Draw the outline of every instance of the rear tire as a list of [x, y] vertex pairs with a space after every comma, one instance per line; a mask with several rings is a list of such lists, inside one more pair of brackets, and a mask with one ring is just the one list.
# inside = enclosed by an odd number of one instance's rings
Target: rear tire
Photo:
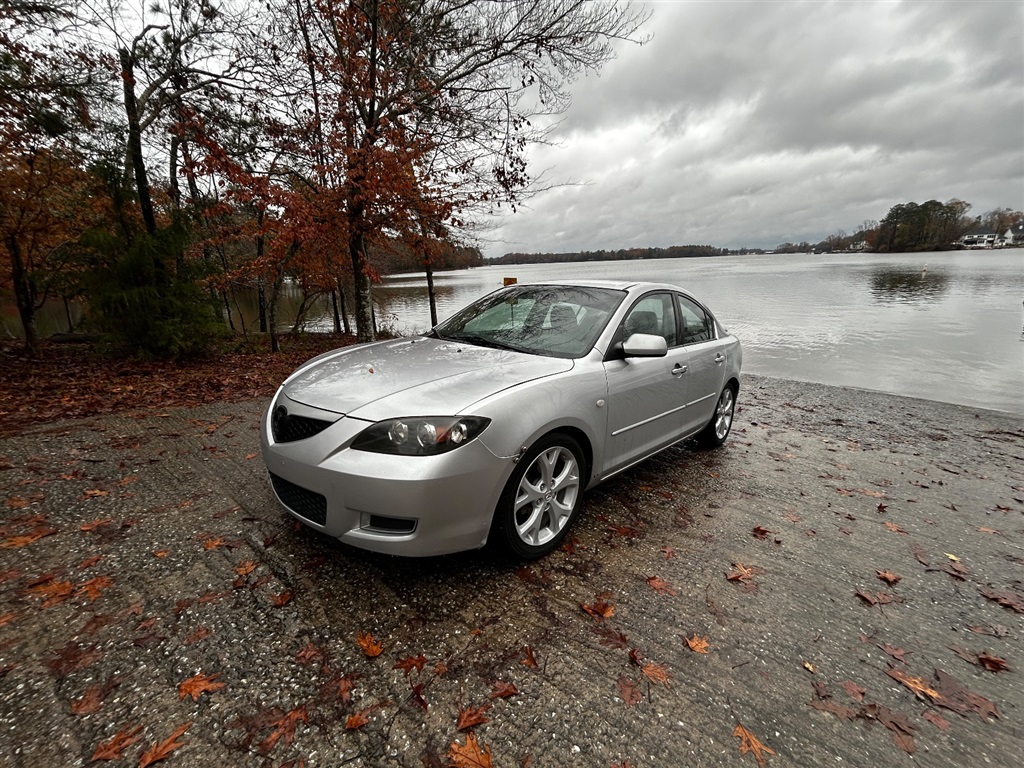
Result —
[[727, 385], [721, 393], [713, 415], [707, 426], [698, 434], [697, 439], [700, 444], [709, 448], [719, 447], [724, 444], [730, 432], [734, 417], [736, 398], [736, 393], [732, 385]]
[[575, 440], [567, 435], [556, 433], [542, 438], [530, 448], [519, 462], [503, 490], [495, 515], [494, 529], [500, 542], [511, 554], [520, 559], [534, 559], [544, 556], [560, 546], [576, 514], [586, 481], [583, 451]]

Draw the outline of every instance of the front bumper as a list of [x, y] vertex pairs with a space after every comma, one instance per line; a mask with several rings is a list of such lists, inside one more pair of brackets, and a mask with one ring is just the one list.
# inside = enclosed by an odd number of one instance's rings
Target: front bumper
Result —
[[503, 486], [511, 470], [511, 460], [494, 456], [478, 438], [448, 453], [426, 457], [388, 455], [350, 449], [348, 445], [370, 422], [344, 417], [312, 437], [284, 443], [274, 441], [269, 416], [282, 396], [278, 395], [261, 421], [261, 449], [277, 498], [286, 510], [306, 525], [359, 548], [403, 556], [431, 556], [482, 547], [486, 542], [494, 511]]

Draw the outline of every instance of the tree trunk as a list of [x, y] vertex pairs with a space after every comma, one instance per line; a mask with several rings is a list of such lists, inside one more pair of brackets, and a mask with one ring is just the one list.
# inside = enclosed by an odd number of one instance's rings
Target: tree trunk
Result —
[[[259, 331], [265, 334], [268, 330], [267, 303], [266, 298], [265, 279], [261, 276], [257, 278], [258, 303], [259, 307]], [[255, 244], [256, 248], [256, 262], [261, 264], [265, 249], [265, 236], [262, 232], [262, 228], [264, 221], [264, 212], [258, 209], [256, 217], [258, 226], [261, 233], [257, 235]]]
[[[128, 151], [134, 175], [141, 213], [147, 231], [151, 236], [156, 230], [156, 223], [141, 142], [141, 132], [135, 88], [134, 63], [131, 53], [126, 48], [120, 48], [119, 53], [122, 72], [124, 103], [128, 125]], [[158, 277], [163, 265], [158, 264]], [[154, 257], [157, 261], [160, 257]]]
[[34, 356], [39, 352], [39, 341], [35, 315], [35, 296], [29, 276], [24, 266], [19, 245], [16, 238], [12, 235], [8, 239], [7, 247], [11, 257], [12, 269], [12, 275], [15, 297], [24, 334], [26, 347], [30, 354]]
[[259, 325], [259, 331], [266, 334], [268, 327], [268, 319], [265, 283], [264, 279], [260, 277], [257, 282], [258, 303]]
[[436, 326], [438, 322], [433, 279], [433, 272], [429, 257], [425, 262], [425, 270], [427, 283], [429, 307], [431, 322], [431, 327]]
[[346, 294], [343, 286], [339, 278], [338, 283], [338, 292], [340, 303], [340, 311], [342, 319], [344, 333], [347, 335], [351, 335], [351, 328], [348, 316], [346, 301]]
[[367, 263], [365, 245], [365, 238], [359, 230], [361, 215], [355, 214], [350, 214], [350, 221], [355, 218], [354, 225], [350, 229], [351, 234], [349, 239], [350, 251], [350, 257], [352, 262], [355, 293], [356, 339], [358, 343], [372, 342], [375, 338], [372, 310], [372, 302], [370, 290], [370, 280], [367, 270]]
[[331, 296], [333, 315], [333, 328], [335, 334], [341, 334], [341, 322], [339, 312], [337, 290], [331, 291]]
[[281, 352], [279, 335], [277, 327], [277, 309], [278, 299], [283, 280], [283, 270], [278, 270], [272, 285], [270, 300], [267, 314], [267, 318], [271, 343], [271, 352], [276, 353]]

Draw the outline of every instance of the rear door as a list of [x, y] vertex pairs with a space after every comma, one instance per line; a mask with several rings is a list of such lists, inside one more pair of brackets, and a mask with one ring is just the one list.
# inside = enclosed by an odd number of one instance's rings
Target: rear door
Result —
[[686, 407], [682, 412], [683, 427], [686, 433], [693, 433], [703, 428], [711, 419], [719, 396], [725, 383], [727, 342], [717, 338], [715, 323], [709, 313], [694, 300], [677, 293], [682, 348], [688, 352], [688, 365], [686, 394], [687, 400]]

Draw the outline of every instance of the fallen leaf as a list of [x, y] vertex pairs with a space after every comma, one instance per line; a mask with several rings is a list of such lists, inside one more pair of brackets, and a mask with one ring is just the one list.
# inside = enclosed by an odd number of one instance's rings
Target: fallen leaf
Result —
[[75, 593], [75, 597], [87, 597], [91, 603], [100, 597], [105, 589], [107, 589], [113, 585], [113, 581], [109, 577], [103, 576], [99, 576], [88, 580], [77, 586]]
[[879, 579], [884, 581], [891, 586], [899, 582], [903, 578], [899, 575], [889, 571], [876, 571], [876, 574]]
[[917, 750], [913, 738], [913, 734], [915, 730], [910, 724], [905, 715], [896, 712], [878, 704], [870, 704], [862, 707], [862, 716], [877, 720], [889, 730], [894, 744], [908, 754], [912, 754]]
[[815, 668], [814, 667], [812, 663], [804, 661], [806, 662], [803, 662], [803, 667], [811, 673], [816, 674]]
[[926, 552], [919, 544], [911, 543], [910, 546], [911, 551], [917, 561], [927, 567], [930, 563], [929, 559]]
[[588, 614], [599, 620], [610, 618], [614, 615], [615, 611], [614, 605], [606, 602], [606, 598], [611, 595], [608, 593], [602, 593], [596, 597], [595, 602], [591, 605], [580, 603], [581, 608]]
[[428, 704], [423, 694], [424, 684], [421, 683], [411, 686], [411, 698], [413, 703], [421, 708], [425, 714], [428, 710]]
[[74, 591], [74, 585], [68, 581], [53, 581], [29, 588], [28, 592], [34, 595], [44, 598], [43, 607], [49, 607], [60, 603], [72, 595]]
[[756, 568], [749, 568], [739, 563], [733, 563], [735, 569], [725, 574], [727, 580], [740, 582], [745, 584], [752, 583], [755, 573]]
[[465, 731], [478, 725], [488, 722], [489, 718], [485, 717], [485, 713], [490, 709], [492, 705], [488, 703], [476, 708], [472, 707], [460, 708], [457, 723], [457, 730], [461, 731]]
[[398, 661], [393, 667], [393, 669], [402, 669], [407, 677], [414, 669], [418, 672], [422, 670], [427, 660], [422, 654], [415, 657], [406, 657]]
[[627, 706], [633, 706], [640, 703], [643, 697], [641, 692], [634, 682], [624, 675], [619, 675], [617, 682], [617, 688], [620, 697]]
[[108, 760], [115, 760], [120, 759], [124, 750], [133, 744], [138, 740], [138, 735], [142, 730], [142, 726], [140, 725], [134, 728], [120, 731], [108, 741], [100, 742], [93, 754], [91, 761]]
[[592, 631], [600, 637], [601, 644], [611, 648], [623, 649], [629, 646], [629, 639], [620, 631], [615, 630], [605, 624], [599, 624], [592, 627]]
[[479, 744], [474, 733], [467, 733], [465, 746], [453, 741], [449, 748], [448, 756], [454, 768], [493, 768], [493, 765], [490, 748], [485, 745]]
[[250, 560], [245, 560], [234, 569], [235, 573], [241, 576], [247, 575], [253, 572], [257, 566], [257, 562]]
[[755, 538], [762, 539], [766, 538], [773, 533], [772, 531], [759, 525], [752, 528], [752, 534]]
[[857, 711], [851, 708], [842, 705], [829, 698], [818, 697], [809, 702], [809, 706], [823, 712], [829, 713], [843, 720], [852, 722], [857, 716]]
[[866, 689], [859, 686], [851, 680], [848, 680], [841, 683], [841, 687], [845, 690], [850, 697], [856, 701], [862, 701], [866, 693]]
[[896, 524], [890, 521], [885, 521], [883, 524], [886, 528], [892, 532], [900, 534], [907, 534], [906, 531]]
[[157, 762], [166, 759], [174, 751], [184, 745], [177, 740], [190, 728], [192, 722], [187, 722], [173, 731], [169, 737], [163, 741], [155, 744], [140, 757], [139, 768], [144, 768]]
[[888, 655], [902, 663], [907, 663], [905, 658], [906, 650], [887, 644], [879, 644], [878, 647]]
[[901, 683], [916, 695], [923, 698], [926, 697], [934, 701], [939, 698], [939, 693], [929, 686], [927, 682], [921, 678], [912, 676], [896, 668], [890, 668], [885, 671], [888, 676]]
[[668, 671], [664, 666], [651, 662], [646, 662], [641, 667], [642, 674], [655, 684], [661, 684], [669, 688], [668, 682], [670, 678]]
[[934, 701], [937, 705], [964, 715], [974, 712], [983, 718], [1000, 718], [995, 704], [983, 696], [965, 688], [954, 678], [941, 670], [935, 670], [936, 681], [935, 688], [940, 696]]
[[517, 688], [513, 683], [509, 682], [498, 681], [494, 685], [491, 692], [488, 696], [490, 698], [508, 698], [517, 695], [519, 692]]
[[684, 638], [690, 650], [697, 653], [706, 654], [709, 652], [709, 645], [708, 638], [694, 634], [691, 638]]
[[103, 685], [95, 684], [88, 687], [80, 698], [72, 700], [70, 704], [71, 713], [78, 715], [93, 714], [100, 710], [102, 702]]
[[201, 695], [208, 692], [212, 693], [218, 690], [224, 689], [226, 685], [220, 682], [214, 682], [220, 676], [219, 674], [203, 675], [200, 673], [180, 683], [178, 687], [178, 692], [179, 700], [183, 700], [187, 696], [191, 696], [194, 701], [198, 701]]
[[996, 637], [1006, 637], [1009, 633], [1009, 629], [1003, 625], [997, 625], [970, 625], [966, 628], [974, 633]]
[[358, 711], [346, 717], [345, 730], [357, 730], [361, 728], [369, 722], [369, 716], [376, 707], [372, 706]]
[[732, 734], [741, 740], [739, 749], [741, 754], [751, 753], [754, 757], [758, 765], [762, 768], [767, 764], [767, 755], [775, 755], [774, 751], [759, 741], [753, 734], [738, 722]]
[[37, 527], [30, 532], [26, 534], [17, 535], [4, 540], [0, 545], [0, 548], [21, 548], [33, 543], [41, 539], [59, 532], [58, 528], [43, 525]]
[[523, 646], [524, 659], [520, 662], [524, 665], [531, 668], [538, 668], [538, 663], [535, 657], [533, 649], [529, 646]]
[[953, 554], [948, 553], [944, 553], [946, 557], [950, 560], [954, 562], [960, 562], [961, 560], [959, 557]]
[[283, 737], [286, 744], [290, 744], [294, 739], [294, 731], [299, 722], [309, 722], [305, 706], [301, 706], [279, 715], [270, 721], [269, 725], [275, 726], [274, 730], [259, 744], [258, 751], [264, 755], [269, 753]]
[[356, 638], [356, 642], [363, 651], [366, 656], [370, 658], [374, 658], [380, 655], [383, 650], [383, 646], [369, 632], [359, 632]]
[[930, 722], [941, 730], [948, 730], [951, 726], [950, 722], [937, 713], [931, 710], [928, 710], [922, 713], [922, 718]]
[[986, 598], [995, 602], [1018, 613], [1024, 613], [1024, 596], [1008, 590], [980, 589], [980, 593]]
[[646, 583], [657, 592], [664, 595], [673, 596], [677, 595], [676, 590], [672, 588], [669, 584], [659, 577], [655, 576], [650, 576], [646, 578]]
[[55, 656], [46, 662], [46, 666], [50, 668], [59, 678], [89, 666], [98, 660], [103, 654], [95, 645], [81, 646], [72, 639], [67, 645], [58, 650]]
[[91, 522], [82, 524], [79, 529], [84, 532], [90, 532], [113, 522], [112, 518], [108, 517], [91, 521]]

